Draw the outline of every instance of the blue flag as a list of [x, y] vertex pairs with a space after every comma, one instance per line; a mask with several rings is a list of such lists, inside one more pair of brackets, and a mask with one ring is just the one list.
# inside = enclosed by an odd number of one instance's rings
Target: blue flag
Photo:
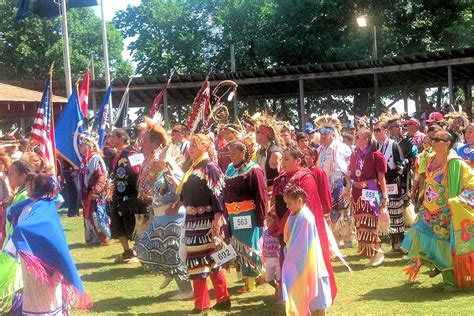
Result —
[[79, 151], [79, 142], [80, 134], [84, 132], [83, 119], [83, 113], [80, 111], [77, 90], [74, 88], [70, 97], [56, 125], [55, 129], [56, 147], [61, 156], [74, 166], [78, 168], [81, 163], [81, 155]]
[[103, 149], [105, 144], [105, 140], [107, 125], [109, 121], [109, 115], [112, 115], [109, 111], [112, 106], [112, 100], [111, 96], [112, 88], [112, 84], [111, 82], [104, 96], [101, 107], [100, 107], [96, 122], [95, 121], [95, 126], [94, 130], [96, 130], [99, 137], [99, 141], [98, 144], [100, 149]]
[[[29, 16], [33, 13], [40, 17], [55, 17], [60, 15], [60, 6], [59, 8], [60, 1], [56, 0], [20, 0], [20, 3], [16, 18], [18, 20], [23, 19]], [[66, 0], [66, 7], [69, 11], [70, 8], [86, 7], [95, 6], [98, 4], [97, 0]]]

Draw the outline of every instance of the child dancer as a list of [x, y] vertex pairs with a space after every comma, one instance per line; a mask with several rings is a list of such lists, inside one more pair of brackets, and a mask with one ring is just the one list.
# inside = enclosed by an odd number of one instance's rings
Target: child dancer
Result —
[[[270, 284], [275, 290], [275, 301], [279, 301], [281, 297], [280, 287], [279, 283], [280, 281], [281, 271], [279, 255], [280, 251], [280, 245], [279, 241], [277, 237], [272, 236], [268, 229], [265, 229], [262, 236], [263, 242], [262, 252], [263, 256], [263, 260], [265, 264], [265, 276], [266, 282]], [[271, 211], [266, 214], [266, 227], [272, 227], [276, 218], [276, 213], [273, 211]]]
[[[320, 244], [315, 220], [313, 214], [305, 204], [307, 195], [303, 189], [297, 186], [292, 186], [284, 192], [284, 200], [290, 213], [284, 229], [285, 253], [285, 257], [282, 268], [282, 294], [286, 309], [286, 315], [308, 315], [315, 310], [317, 315], [324, 315], [325, 309], [329, 306], [325, 300], [323, 293], [318, 293], [318, 289], [325, 291], [324, 287], [325, 282], [328, 278], [328, 273], [324, 266], [321, 250], [316, 246]], [[318, 282], [322, 284], [318, 288]]]

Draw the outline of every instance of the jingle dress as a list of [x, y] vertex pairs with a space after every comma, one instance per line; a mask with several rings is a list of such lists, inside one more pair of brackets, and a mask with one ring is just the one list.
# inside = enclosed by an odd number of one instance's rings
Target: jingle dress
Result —
[[240, 264], [243, 277], [257, 277], [262, 271], [261, 248], [260, 250], [259, 241], [262, 235], [265, 216], [265, 209], [267, 196], [266, 181], [263, 169], [259, 165], [252, 161], [248, 162], [244, 162], [240, 165], [236, 167], [232, 163], [228, 165], [225, 177], [225, 185], [223, 194], [232, 236], [231, 243], [236, 251], [238, 256], [237, 260]]
[[107, 169], [104, 161], [100, 155], [96, 152], [92, 152], [83, 158], [80, 171], [81, 193], [81, 197], [82, 201], [85, 233], [85, 240], [87, 244], [93, 244], [106, 243], [111, 239], [110, 226], [110, 219], [107, 213], [106, 191]]
[[[349, 168], [352, 180], [354, 181], [352, 188], [352, 202], [351, 206], [354, 213], [356, 232], [356, 237], [358, 241], [358, 248], [359, 252], [371, 257], [375, 255], [376, 251], [380, 248], [380, 240], [378, 232], [378, 217], [380, 214], [380, 197], [381, 189], [377, 177], [378, 172], [386, 173], [387, 167], [384, 155], [378, 151], [372, 151], [368, 145], [364, 150], [357, 149], [352, 155]], [[375, 200], [369, 201], [362, 199], [362, 194], [365, 189], [375, 192]]]
[[441, 271], [445, 284], [452, 286], [456, 280], [459, 287], [473, 286], [474, 268], [473, 258], [474, 254], [473, 222], [474, 218], [474, 174], [471, 168], [454, 154], [450, 153], [446, 163], [438, 169], [433, 169], [430, 165], [435, 156], [429, 157], [427, 165], [423, 203], [413, 226], [407, 233], [401, 247], [407, 252], [409, 258], [416, 262], [405, 270], [413, 281], [424, 263], [430, 268], [435, 268]]

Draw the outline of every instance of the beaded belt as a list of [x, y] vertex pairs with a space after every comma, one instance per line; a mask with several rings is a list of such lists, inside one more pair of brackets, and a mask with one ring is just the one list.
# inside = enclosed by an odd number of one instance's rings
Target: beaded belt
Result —
[[212, 211], [211, 206], [197, 206], [199, 207], [186, 206], [186, 213], [192, 215], [200, 214], [204, 214], [206, 212], [210, 212]]

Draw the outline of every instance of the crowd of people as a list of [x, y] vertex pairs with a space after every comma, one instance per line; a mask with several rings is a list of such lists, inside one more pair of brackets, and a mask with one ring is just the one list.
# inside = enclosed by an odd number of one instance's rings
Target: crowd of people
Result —
[[[337, 291], [336, 278], [330, 261], [337, 256], [347, 265], [339, 249], [358, 247], [358, 252], [368, 258], [367, 267], [383, 265], [385, 255], [406, 254], [412, 263], [404, 270], [412, 281], [425, 265], [433, 278], [440, 273], [447, 288], [473, 286], [474, 256], [473, 250], [474, 126], [461, 111], [444, 114], [433, 112], [422, 121], [387, 113], [374, 122], [357, 117], [353, 125], [343, 125], [336, 116], [324, 115], [307, 124], [305, 130], [298, 132], [289, 124], [264, 115], [247, 116], [238, 124], [216, 125], [211, 134], [192, 133], [186, 124], [175, 124], [169, 132], [160, 124], [148, 118], [132, 131], [116, 128], [109, 133], [105, 149], [99, 150], [95, 136], [83, 134], [80, 139], [81, 166], [77, 171], [65, 161], [61, 164], [63, 172], [55, 176], [34, 151], [25, 149], [22, 154], [12, 139], [0, 159], [0, 244], [4, 246], [0, 258], [0, 313], [60, 314], [75, 306], [88, 308], [91, 304], [72, 260], [57, 212], [62, 203], [61, 186], [68, 206], [68, 216], [77, 216], [82, 207], [85, 243], [106, 246], [114, 239], [120, 242], [123, 251], [115, 258], [114, 263], [140, 262], [147, 271], [165, 275], [161, 290], [174, 280], [180, 289], [170, 300], [194, 299], [194, 308], [189, 314], [205, 314], [210, 310], [231, 311], [231, 297], [228, 290], [225, 271], [236, 271], [245, 283], [238, 293], [258, 291], [257, 286], [266, 282], [275, 289], [275, 303], [284, 302], [287, 315], [323, 314], [335, 301]], [[212, 308], [207, 283], [209, 277], [213, 285], [216, 302]], [[381, 246], [383, 240], [389, 241], [392, 250], [385, 254]]]

